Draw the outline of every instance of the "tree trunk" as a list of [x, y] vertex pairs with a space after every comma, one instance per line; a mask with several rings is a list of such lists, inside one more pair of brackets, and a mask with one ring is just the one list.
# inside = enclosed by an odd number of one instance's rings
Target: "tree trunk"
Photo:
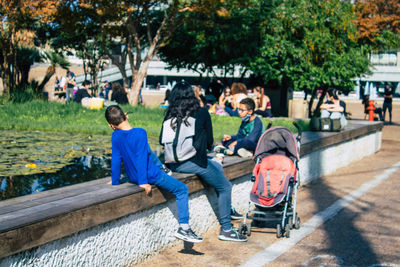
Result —
[[314, 116], [313, 111], [312, 113], [312, 108], [313, 104], [316, 94], [317, 90], [313, 89], [315, 90], [312, 90], [312, 92], [308, 108], [308, 114], [309, 112], [308, 117], [310, 118]]
[[143, 61], [139, 70], [135, 74], [132, 74], [132, 83], [129, 94], [129, 101], [131, 105], [137, 105], [142, 84], [147, 74], [148, 66], [149, 68], [150, 60], [145, 59], [147, 61]]
[[55, 73], [55, 66], [49, 66], [46, 72], [45, 76], [42, 81], [38, 87], [38, 91], [41, 92], [43, 91], [45, 86], [47, 83], [52, 77]]

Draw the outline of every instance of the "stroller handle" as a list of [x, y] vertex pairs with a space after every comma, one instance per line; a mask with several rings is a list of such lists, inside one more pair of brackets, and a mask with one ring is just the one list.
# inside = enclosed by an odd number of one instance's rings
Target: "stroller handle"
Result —
[[273, 123], [273, 121], [269, 121], [268, 126], [267, 124], [267, 129], [266, 130], [270, 129]]
[[295, 126], [298, 131], [298, 136], [301, 137], [302, 133], [302, 131], [299, 125], [294, 121], [293, 122], [294, 127]]

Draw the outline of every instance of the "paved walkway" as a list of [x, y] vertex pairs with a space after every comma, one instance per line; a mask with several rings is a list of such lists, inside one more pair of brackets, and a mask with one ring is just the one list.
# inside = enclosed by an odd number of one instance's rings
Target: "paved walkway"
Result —
[[[400, 257], [399, 253], [400, 241], [400, 202], [399, 198], [400, 180], [400, 112], [396, 112], [393, 119], [395, 124], [385, 126], [383, 130], [383, 140], [382, 149], [377, 153], [352, 164], [301, 188], [298, 197], [299, 212], [302, 222], [301, 230], [292, 230], [290, 239], [282, 238], [277, 240], [274, 228], [254, 228], [248, 242], [244, 243], [224, 242], [217, 239], [219, 228], [215, 228], [203, 235], [205, 242], [185, 247], [183, 242], [179, 245], [168, 249], [144, 262], [141, 266], [287, 266], [400, 266]], [[351, 111], [359, 106], [357, 104], [348, 104]], [[352, 117], [358, 116], [356, 110]]]

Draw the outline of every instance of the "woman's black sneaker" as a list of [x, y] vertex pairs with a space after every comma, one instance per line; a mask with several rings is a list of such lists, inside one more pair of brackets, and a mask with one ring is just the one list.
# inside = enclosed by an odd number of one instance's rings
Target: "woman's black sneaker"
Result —
[[247, 241], [247, 237], [240, 234], [237, 229], [231, 228], [231, 230], [227, 231], [225, 231], [221, 229], [218, 238], [220, 239], [218, 240], [228, 241], [241, 242], [245, 242]]
[[202, 238], [197, 236], [190, 228], [187, 230], [183, 230], [180, 226], [179, 228], [175, 234], [175, 238], [176, 237], [184, 241], [190, 242], [193, 243], [199, 243], [203, 241], [203, 239]]

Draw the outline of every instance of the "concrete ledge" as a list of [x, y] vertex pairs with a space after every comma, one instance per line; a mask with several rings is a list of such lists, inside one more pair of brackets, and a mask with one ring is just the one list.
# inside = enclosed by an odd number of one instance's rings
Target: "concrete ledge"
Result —
[[[49, 264], [53, 266], [66, 265], [117, 266], [136, 263], [174, 243], [173, 231], [177, 228], [175, 202], [170, 195], [155, 189], [151, 198], [146, 197], [142, 189], [128, 183], [118, 186], [107, 186], [108, 178], [98, 180], [8, 200], [0, 201], [0, 259], [0, 266]], [[321, 176], [378, 151], [381, 143], [381, 131], [383, 124], [378, 122], [352, 121], [345, 131], [337, 133], [304, 132], [302, 142], [300, 168], [300, 176], [304, 184]], [[200, 234], [217, 225], [215, 194], [201, 183], [197, 176], [179, 174], [175, 176], [188, 185], [191, 194], [190, 199], [191, 225]], [[243, 159], [232, 157], [226, 159], [224, 166], [225, 174], [233, 182], [233, 204], [242, 211], [246, 208], [251, 184], [248, 179], [254, 165], [251, 159]]]

